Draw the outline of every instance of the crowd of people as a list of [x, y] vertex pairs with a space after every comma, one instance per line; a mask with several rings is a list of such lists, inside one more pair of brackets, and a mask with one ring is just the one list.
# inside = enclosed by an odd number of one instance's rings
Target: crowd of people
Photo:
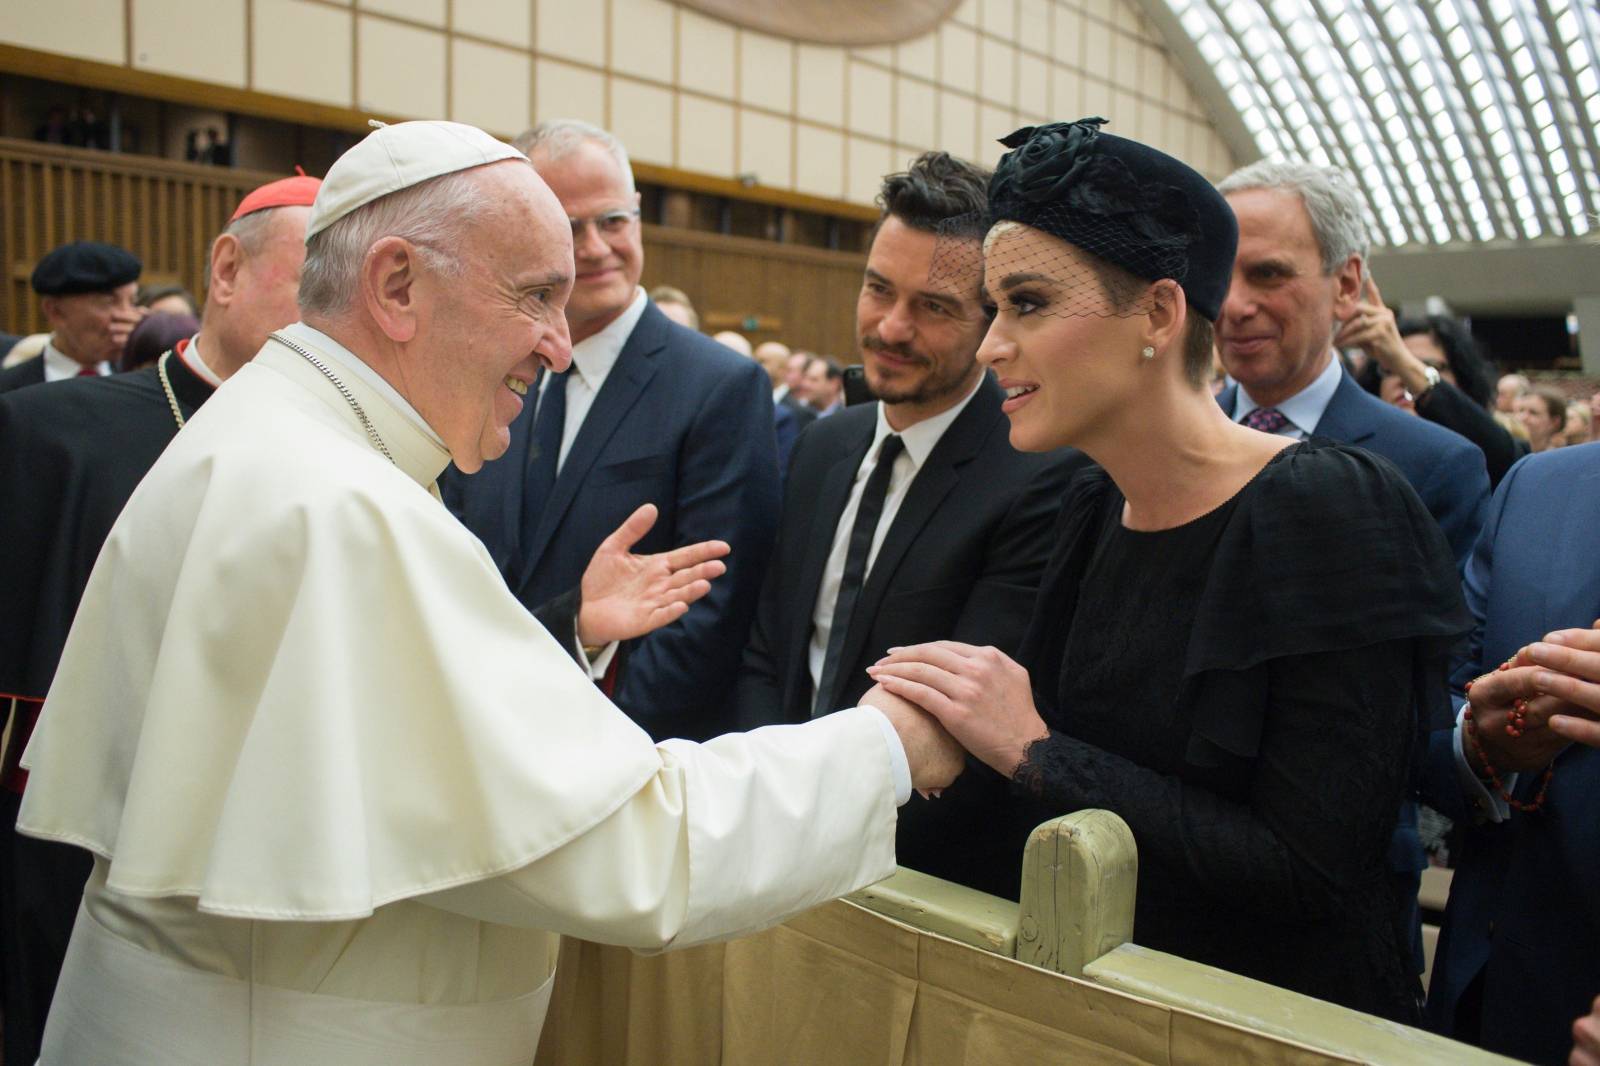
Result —
[[[137, 258], [95, 241], [53, 250], [32, 275], [50, 328], [35, 356], [0, 373], [0, 686], [12, 715], [0, 790], [0, 997], [8, 1062], [345, 1062], [355, 1032], [374, 1063], [505, 1062], [533, 1054], [560, 932], [649, 950], [740, 934], [881, 878], [896, 863], [1015, 899], [1027, 832], [1052, 816], [1093, 807], [1120, 814], [1140, 849], [1135, 942], [1532, 1061], [1563, 1061], [1600, 1023], [1575, 1024], [1600, 989], [1600, 567], [1579, 532], [1600, 515], [1600, 453], [1590, 401], [1494, 369], [1455, 318], [1396, 319], [1371, 272], [1364, 204], [1339, 171], [1299, 162], [1257, 162], [1214, 185], [1179, 160], [1084, 120], [1016, 130], [994, 172], [933, 152], [885, 178], [854, 316], [860, 369], [776, 341], [705, 335], [686, 292], [644, 288], [639, 198], [624, 145], [581, 121], [544, 122], [509, 145], [452, 122], [380, 128], [318, 179], [288, 178], [250, 193], [213, 245], [204, 304], [171, 287], [140, 290]], [[1463, 839], [1429, 989], [1421, 986], [1419, 804], [1453, 818]]]

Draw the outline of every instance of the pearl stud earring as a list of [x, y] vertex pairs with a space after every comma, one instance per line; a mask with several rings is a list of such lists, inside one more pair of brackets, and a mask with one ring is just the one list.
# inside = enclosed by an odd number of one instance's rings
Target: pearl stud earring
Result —
[[1155, 349], [1151, 346], [1145, 346], [1141, 351], [1141, 357], [1146, 360], [1154, 359], [1155, 353]]

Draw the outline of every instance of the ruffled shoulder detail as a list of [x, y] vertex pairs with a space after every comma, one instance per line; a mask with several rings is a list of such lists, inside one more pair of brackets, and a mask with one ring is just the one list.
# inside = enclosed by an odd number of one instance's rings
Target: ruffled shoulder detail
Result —
[[1381, 456], [1322, 438], [1314, 438], [1281, 452], [1239, 496], [1235, 510], [1219, 539], [1209, 581], [1198, 606], [1185, 667], [1186, 683], [1205, 686], [1205, 697], [1196, 701], [1189, 761], [1202, 766], [1216, 761], [1207, 744], [1246, 759], [1258, 753], [1267, 707], [1260, 680], [1247, 672], [1257, 665], [1288, 656], [1352, 650], [1392, 641], [1412, 642], [1412, 689], [1417, 699], [1415, 728], [1420, 736], [1449, 722], [1448, 692], [1444, 680], [1449, 649], [1471, 625], [1450, 549], [1440, 528], [1400, 472]]
[[1239, 670], [1286, 655], [1351, 649], [1395, 639], [1451, 640], [1471, 628], [1450, 549], [1439, 527], [1403, 476], [1391, 463], [1365, 450], [1315, 438], [1283, 451], [1238, 495], [1236, 508], [1219, 539], [1210, 581], [1201, 598], [1185, 671], [1190, 676], [1209, 670]]

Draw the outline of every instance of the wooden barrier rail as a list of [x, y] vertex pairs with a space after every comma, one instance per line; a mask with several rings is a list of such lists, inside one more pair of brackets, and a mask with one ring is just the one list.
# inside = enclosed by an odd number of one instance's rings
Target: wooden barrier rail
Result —
[[905, 869], [884, 882], [753, 937], [651, 957], [577, 941], [564, 942], [555, 993], [537, 1061], [538, 1065], [668, 1063], [978, 1066], [1004, 1062], [1197, 1064], [1229, 1063], [1380, 1063], [1398, 1066], [1503, 1066], [1511, 1061], [1449, 1040], [1130, 943], [1137, 864], [1133, 836], [1121, 819], [1109, 812], [1084, 810], [1036, 828], [1027, 847], [1020, 905]]

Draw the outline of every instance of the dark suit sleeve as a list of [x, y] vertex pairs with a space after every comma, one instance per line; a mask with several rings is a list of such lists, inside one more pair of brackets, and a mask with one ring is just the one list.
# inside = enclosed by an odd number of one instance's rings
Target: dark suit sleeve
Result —
[[783, 688], [776, 648], [780, 627], [783, 623], [779, 567], [771, 566], [766, 575], [748, 642], [744, 649], [733, 700], [733, 727], [741, 731], [783, 722]]
[[723, 375], [706, 395], [681, 447], [673, 545], [720, 539], [731, 544], [726, 573], [712, 583], [711, 592], [680, 619], [636, 643], [615, 696], [616, 703], [657, 740], [673, 737], [706, 739], [728, 728], [727, 704], [776, 535], [779, 512], [778, 469], [769, 381], [757, 365], [749, 364], [747, 373]]
[[575, 588], [533, 609], [533, 615], [555, 639], [562, 649], [581, 666], [586, 666], [579, 657], [576, 645], [577, 617], [581, 604], [581, 593], [579, 588]]
[[986, 549], [983, 571], [976, 581], [956, 621], [950, 638], [963, 643], [994, 646], [1009, 655], [1017, 654], [1031, 616], [1040, 580], [1053, 548], [1057, 519], [1070, 475], [1087, 464], [1087, 458], [1076, 452], [1056, 459], [1040, 470], [1016, 496], [1003, 521], [997, 525]]
[[784, 579], [795, 577], [785, 569], [798, 567], [806, 546], [803, 535], [809, 528], [814, 500], [798, 500], [795, 493], [814, 491], [815, 484], [805, 477], [797, 490], [794, 471], [805, 468], [809, 444], [815, 447], [814, 419], [799, 431], [786, 471], [781, 524], [772, 561], [766, 569], [747, 644], [743, 650], [738, 681], [734, 691], [732, 713], [736, 730], [744, 731], [792, 720], [785, 714], [782, 640], [785, 627], [793, 624], [792, 611], [810, 611], [814, 606], [815, 589], [811, 590], [812, 602], [784, 603]]
[[1482, 528], [1489, 499], [1489, 482], [1483, 453], [1457, 434], [1452, 439], [1453, 446], [1443, 452], [1432, 466], [1426, 484], [1418, 486], [1418, 494], [1424, 501], [1446, 535], [1459, 571], [1463, 569]]
[[[1451, 658], [1450, 679], [1452, 705], [1458, 710], [1466, 700], [1465, 685], [1488, 670], [1482, 661], [1483, 643], [1494, 563], [1495, 542], [1508, 497], [1515, 490], [1519, 467], [1513, 467], [1497, 490], [1488, 508], [1487, 519], [1466, 566], [1462, 585], [1465, 602], [1473, 620], [1472, 628], [1455, 649]], [[1476, 816], [1458, 778], [1454, 752], [1453, 728], [1433, 731], [1429, 737], [1429, 747], [1421, 785], [1421, 796], [1424, 802], [1453, 820], [1466, 821]]]
[[1460, 434], [1479, 448], [1484, 455], [1491, 490], [1500, 483], [1510, 468], [1524, 452], [1514, 437], [1508, 432], [1487, 412], [1449, 382], [1441, 382], [1426, 392], [1416, 406], [1417, 413], [1426, 419]]

